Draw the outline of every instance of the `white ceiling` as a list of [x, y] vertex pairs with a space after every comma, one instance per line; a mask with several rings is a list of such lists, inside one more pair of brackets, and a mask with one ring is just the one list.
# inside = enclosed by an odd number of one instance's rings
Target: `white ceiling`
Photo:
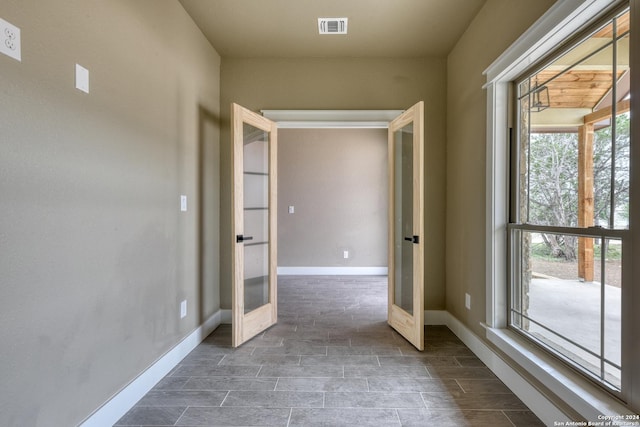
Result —
[[[223, 57], [299, 58], [304, 57], [418, 57], [447, 55], [486, 0], [179, 0], [217, 51]], [[317, 22], [319, 17], [349, 17], [348, 35], [318, 35]]]

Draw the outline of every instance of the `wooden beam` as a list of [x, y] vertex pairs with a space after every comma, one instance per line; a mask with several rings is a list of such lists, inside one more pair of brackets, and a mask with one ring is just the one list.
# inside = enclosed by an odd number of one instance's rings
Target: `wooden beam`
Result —
[[[592, 122], [579, 127], [578, 132], [578, 227], [588, 227], [594, 225], [594, 197], [593, 162], [594, 122]], [[578, 276], [586, 282], [592, 282], [594, 278], [594, 238], [578, 237]]]
[[[593, 171], [593, 158], [594, 124], [603, 120], [610, 119], [613, 113], [611, 105], [584, 116], [584, 125], [579, 127], [578, 134], [578, 227], [588, 227], [594, 225], [594, 194]], [[594, 238], [578, 237], [578, 276], [588, 283], [594, 280]], [[627, 113], [630, 109], [630, 100], [623, 100], [616, 105], [616, 114]]]
[[[584, 117], [584, 125], [592, 124], [611, 117], [612, 113], [612, 107], [606, 107], [594, 112], [589, 114]], [[616, 114], [621, 114], [630, 111], [630, 100], [623, 100], [617, 104], [616, 109]]]

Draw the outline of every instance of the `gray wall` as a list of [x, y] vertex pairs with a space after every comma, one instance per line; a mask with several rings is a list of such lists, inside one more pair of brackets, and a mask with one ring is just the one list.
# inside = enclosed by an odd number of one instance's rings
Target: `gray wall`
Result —
[[[278, 266], [321, 266], [370, 267], [387, 265], [387, 213], [388, 205], [387, 146], [387, 131], [383, 129], [283, 129], [278, 132]], [[287, 208], [292, 204], [295, 208], [295, 214], [289, 214]], [[349, 250], [349, 259], [343, 259], [343, 250]]]
[[[486, 334], [480, 323], [486, 320], [485, 300], [487, 285], [485, 275], [486, 244], [485, 237], [486, 217], [485, 213], [486, 183], [486, 92], [482, 89], [485, 79], [482, 73], [501, 53], [554, 4], [553, 0], [536, 1], [522, 0], [488, 0], [450, 54], [448, 60], [447, 121], [447, 198], [446, 309], [482, 338]], [[631, 372], [632, 379], [627, 390], [632, 392], [629, 406], [638, 410], [640, 371], [639, 362], [635, 359], [633, 364], [625, 368]], [[464, 304], [464, 292], [470, 293], [472, 299], [471, 310], [466, 310]], [[635, 7], [639, 6], [638, 1], [632, 0]], [[640, 340], [629, 340], [637, 345]], [[639, 61], [636, 55], [634, 65]]]
[[434, 243], [425, 248], [425, 309], [444, 309], [445, 291], [444, 261], [445, 245], [445, 152], [446, 58], [394, 59], [321, 58], [311, 59], [236, 59], [224, 58], [221, 67], [221, 204], [224, 208], [221, 212], [221, 239], [228, 244], [221, 252], [221, 307], [231, 308], [231, 278], [230, 253], [233, 243], [230, 227], [230, 191], [231, 187], [229, 114], [231, 102], [235, 102], [255, 111], [266, 109], [405, 109], [421, 100], [425, 100], [425, 217], [426, 233]]
[[[218, 223], [219, 57], [177, 2], [166, 0], [70, 0], [64, 1], [2, 0], [0, 16], [22, 29], [22, 63], [0, 54], [0, 283], [0, 424], [4, 426], [73, 426], [83, 420], [219, 308], [218, 271]], [[74, 89], [74, 66], [76, 61], [90, 70], [91, 92], [87, 95]], [[179, 213], [179, 194], [189, 195], [189, 212]], [[179, 320], [179, 301], [188, 299], [188, 317]], [[199, 221], [209, 224], [201, 242]], [[206, 207], [197, 201], [202, 194]]]
[[[488, 0], [448, 56], [447, 109], [447, 162], [446, 166], [447, 198], [446, 296], [446, 309], [481, 337], [486, 334], [480, 324], [486, 320], [485, 307], [486, 285], [485, 281], [486, 179], [486, 92], [481, 88], [486, 81], [482, 72], [555, 2], [551, 0], [530, 1], [526, 0]], [[465, 293], [471, 294], [471, 311], [465, 308]]]

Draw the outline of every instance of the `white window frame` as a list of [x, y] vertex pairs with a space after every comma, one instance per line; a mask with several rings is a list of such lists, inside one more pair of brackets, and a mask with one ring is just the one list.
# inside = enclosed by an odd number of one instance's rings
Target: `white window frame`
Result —
[[[538, 21], [485, 70], [487, 98], [486, 171], [486, 325], [487, 339], [523, 367], [547, 389], [563, 400], [564, 409], [588, 421], [598, 421], [598, 415], [627, 415], [633, 412], [630, 408], [640, 408], [640, 363], [625, 368], [628, 375], [623, 374], [623, 385], [627, 406], [574, 371], [507, 328], [508, 288], [507, 230], [509, 206], [508, 134], [510, 113], [510, 86], [513, 81], [581, 28], [595, 20], [619, 2], [615, 0], [560, 0], [555, 3]], [[623, 319], [623, 361], [640, 361], [640, 343], [640, 332], [640, 328], [625, 328]], [[640, 290], [633, 294], [632, 287], [624, 285], [623, 290], [623, 312], [628, 314], [627, 324], [640, 324], [640, 310], [631, 310], [633, 306], [640, 307]], [[631, 218], [640, 210], [640, 197], [633, 197], [640, 192], [640, 173], [632, 171]], [[631, 0], [631, 22], [638, 22], [640, 11], [640, 0]], [[637, 117], [638, 86], [632, 87], [632, 116]], [[640, 247], [640, 231], [632, 224], [632, 246]], [[640, 277], [640, 263], [632, 263], [629, 269], [634, 277]], [[638, 133], [640, 119], [632, 122], [632, 142]], [[632, 73], [638, 70], [639, 55], [631, 58]], [[638, 46], [639, 34], [633, 28], [631, 35], [633, 45]], [[632, 163], [639, 164], [640, 155], [632, 148]], [[631, 283], [628, 277], [623, 279], [625, 284]]]

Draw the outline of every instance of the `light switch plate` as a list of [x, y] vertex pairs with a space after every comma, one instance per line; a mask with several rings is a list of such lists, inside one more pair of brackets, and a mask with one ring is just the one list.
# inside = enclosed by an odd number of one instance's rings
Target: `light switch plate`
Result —
[[470, 294], [466, 293], [465, 294], [465, 305], [466, 309], [470, 310], [471, 302], [471, 298]]
[[187, 210], [187, 196], [185, 195], [181, 195], [180, 198], [180, 208], [182, 212], [186, 212]]
[[76, 64], [76, 88], [86, 93], [89, 93], [89, 70], [78, 64]]
[[186, 317], [187, 313], [187, 300], [183, 300], [180, 305], [180, 317], [182, 318]]
[[291, 206], [288, 206], [288, 213], [290, 214], [294, 214], [295, 212], [295, 207], [293, 205], [289, 205]]
[[0, 52], [18, 61], [21, 61], [21, 36], [20, 29], [12, 24], [0, 18]]

